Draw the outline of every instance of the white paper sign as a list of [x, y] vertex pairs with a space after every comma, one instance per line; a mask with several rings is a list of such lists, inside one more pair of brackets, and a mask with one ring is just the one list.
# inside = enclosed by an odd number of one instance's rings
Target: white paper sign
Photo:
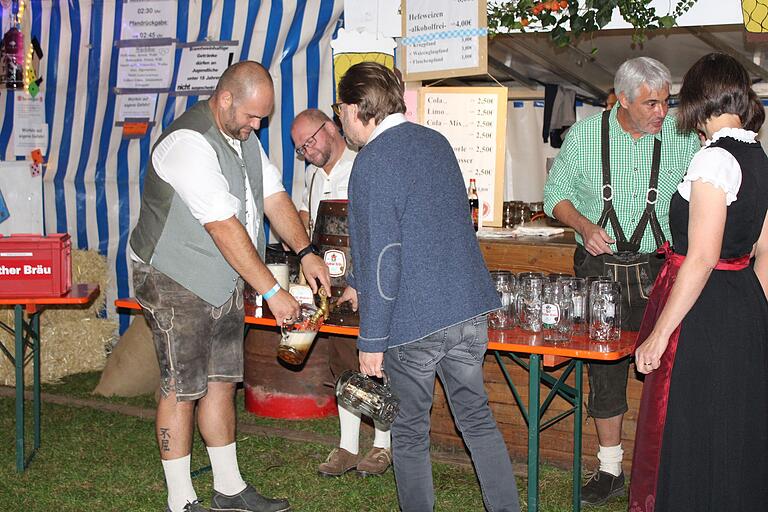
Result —
[[496, 178], [497, 152], [504, 154], [504, 134], [497, 140], [497, 129], [504, 131], [505, 127], [497, 127], [497, 110], [503, 106], [498, 105], [498, 96], [494, 94], [466, 94], [432, 93], [427, 90], [425, 97], [423, 124], [438, 131], [446, 137], [453, 148], [467, 185], [471, 177], [475, 179], [481, 204], [483, 220], [489, 220], [494, 218], [494, 198], [496, 194]]
[[157, 100], [157, 94], [150, 94], [146, 95], [138, 94], [117, 95], [118, 107], [118, 113], [117, 122], [124, 122], [126, 118], [154, 120]]
[[130, 0], [123, 3], [122, 13], [121, 40], [175, 38], [176, 32], [177, 4], [175, 0]]
[[401, 5], [400, 0], [378, 0], [374, 1], [345, 1], [344, 6], [344, 26], [347, 31], [363, 31], [388, 37], [400, 37], [402, 32], [402, 26], [400, 9]]
[[166, 90], [170, 87], [174, 50], [174, 45], [164, 45], [160, 46], [149, 46], [121, 47], [119, 51], [117, 89], [140, 90], [144, 89], [157, 91]]
[[426, 0], [409, 0], [407, 5], [406, 22], [406, 33], [402, 41], [405, 46], [405, 56], [408, 73], [421, 73], [478, 67], [480, 50], [479, 41], [480, 35], [488, 32], [479, 28], [477, 0], [456, 0], [448, 1]]
[[234, 51], [237, 43], [225, 44], [220, 42], [215, 44], [197, 45], [183, 48], [174, 90], [176, 94], [183, 94], [212, 93], [220, 77], [232, 61]]
[[0, 234], [7, 235], [18, 233], [43, 234], [43, 224], [42, 175], [32, 176], [30, 172], [30, 163], [26, 161], [0, 162], [0, 186], [10, 215], [4, 222], [0, 223]]
[[40, 149], [43, 153], [47, 153], [48, 141], [48, 128], [45, 122], [44, 93], [40, 93], [34, 98], [24, 92], [15, 92], [14, 97], [13, 142], [15, 156], [28, 156], [33, 149]]

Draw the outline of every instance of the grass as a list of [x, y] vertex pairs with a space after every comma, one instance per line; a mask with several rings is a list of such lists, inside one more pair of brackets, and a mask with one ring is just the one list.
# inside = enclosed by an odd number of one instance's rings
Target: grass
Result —
[[[15, 471], [14, 416], [14, 399], [0, 397], [0, 510], [24, 512], [75, 511], [159, 511], [165, 508], [165, 487], [155, 445], [152, 421], [117, 413], [105, 412], [92, 408], [44, 403], [42, 418], [42, 446], [27, 471], [20, 474]], [[241, 470], [245, 478], [266, 494], [289, 497], [296, 512], [365, 511], [398, 511], [394, 478], [391, 471], [379, 478], [360, 479], [351, 474], [337, 479], [325, 479], [317, 475], [316, 468], [330, 450], [326, 444], [291, 441], [280, 437], [241, 434], [238, 439], [238, 451]], [[435, 463], [433, 467], [438, 511], [483, 511], [482, 501], [473, 471], [465, 466]], [[546, 466], [541, 469], [541, 512], [562, 512], [570, 510], [570, 473]], [[337, 431], [336, 418], [308, 421], [288, 421], [263, 419], [242, 411], [242, 399], [240, 395], [240, 421], [244, 423], [287, 430], [299, 430], [335, 436]], [[98, 380], [98, 374], [89, 373], [68, 377], [62, 384], [44, 386], [43, 392], [75, 398], [95, 399], [90, 393]], [[132, 398], [98, 398], [99, 402], [153, 408], [155, 400], [151, 395]], [[210, 473], [203, 473], [194, 480], [197, 493], [205, 503], [210, 498], [212, 482]], [[192, 466], [197, 467], [208, 465], [204, 446], [198, 439], [193, 449]], [[626, 510], [626, 500], [619, 500], [587, 511], [614, 512]], [[521, 500], [525, 501], [526, 480], [518, 475], [517, 482]], [[32, 426], [27, 413], [28, 435]]]

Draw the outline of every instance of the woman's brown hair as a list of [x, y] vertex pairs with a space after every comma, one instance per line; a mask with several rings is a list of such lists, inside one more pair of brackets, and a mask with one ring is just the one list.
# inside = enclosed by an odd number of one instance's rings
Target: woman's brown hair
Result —
[[747, 70], [734, 58], [724, 53], [710, 53], [697, 61], [686, 73], [679, 93], [678, 128], [682, 133], [699, 129], [710, 117], [725, 114], [734, 114], [740, 117], [743, 128], [757, 132], [765, 120], [765, 113], [761, 102], [751, 87], [751, 80]]

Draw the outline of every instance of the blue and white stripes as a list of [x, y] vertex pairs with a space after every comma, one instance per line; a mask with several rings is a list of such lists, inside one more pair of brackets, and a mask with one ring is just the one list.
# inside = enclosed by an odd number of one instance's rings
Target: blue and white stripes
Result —
[[[151, 146], [165, 128], [200, 97], [158, 95], [155, 123], [148, 137], [141, 139], [122, 139], [120, 127], [115, 127], [117, 102], [112, 90], [116, 84], [118, 50], [113, 43], [119, 39], [123, 4], [118, 0], [31, 0], [27, 13], [31, 34], [39, 39], [44, 55], [39, 69], [44, 81], [46, 119], [49, 129], [48, 168], [43, 182], [46, 232], [69, 232], [77, 248], [98, 250], [107, 256], [114, 283], [107, 292], [107, 303], [131, 293], [127, 241], [138, 214], [141, 182]], [[186, 42], [209, 40], [235, 40], [240, 43], [234, 60], [252, 59], [266, 64], [275, 80], [275, 111], [258, 135], [274, 163], [282, 169], [285, 188], [301, 198], [303, 164], [295, 158], [290, 137], [290, 124], [295, 114], [308, 107], [318, 107], [329, 112], [333, 98], [333, 82], [330, 40], [343, 9], [343, 0], [177, 0], [177, 41]], [[15, 160], [12, 136], [13, 96], [6, 93], [4, 111], [0, 111], [0, 159]], [[128, 326], [129, 318], [121, 318], [121, 331]], [[181, 55], [177, 50], [176, 68]]]

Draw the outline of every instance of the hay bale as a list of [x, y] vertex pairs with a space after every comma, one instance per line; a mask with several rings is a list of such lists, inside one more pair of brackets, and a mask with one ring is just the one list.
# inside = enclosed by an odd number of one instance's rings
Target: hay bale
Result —
[[[70, 374], [103, 369], [106, 358], [106, 348], [112, 346], [117, 332], [117, 320], [96, 317], [105, 308], [105, 291], [109, 283], [106, 259], [96, 251], [72, 250], [73, 282], [98, 283], [102, 291], [95, 301], [87, 307], [69, 306], [51, 306], [40, 314], [41, 350], [41, 380], [46, 383], [55, 382]], [[15, 384], [15, 368], [7, 358], [0, 356], [0, 385], [7, 385], [11, 386]], [[8, 306], [0, 309], [0, 320], [12, 327], [14, 320], [14, 310]], [[6, 334], [2, 334], [3, 342], [12, 354], [14, 353], [13, 339]], [[31, 384], [32, 380], [32, 366], [30, 362], [25, 369], [25, 382]]]
[[[57, 382], [62, 378], [72, 374], [103, 369], [106, 358], [104, 347], [115, 335], [117, 323], [113, 321], [93, 318], [61, 321], [53, 325], [41, 326], [41, 381], [45, 383]], [[0, 385], [15, 386], [15, 367], [4, 357], [0, 364]], [[25, 383], [32, 384], [32, 366], [30, 362], [25, 369]], [[14, 353], [14, 347], [9, 345], [10, 352]]]

